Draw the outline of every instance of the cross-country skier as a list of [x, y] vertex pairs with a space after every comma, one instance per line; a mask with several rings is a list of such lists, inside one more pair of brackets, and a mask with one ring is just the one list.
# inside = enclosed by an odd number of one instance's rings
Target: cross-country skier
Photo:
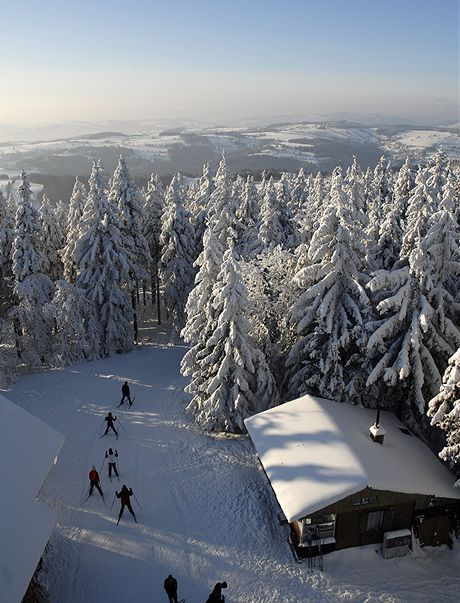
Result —
[[116, 421], [116, 417], [111, 414], [113, 413], [109, 412], [107, 416], [103, 419], [107, 422], [107, 427], [102, 437], [106, 435], [111, 428], [113, 430], [115, 434], [117, 439], [118, 439], [118, 433], [114, 426], [114, 421]]
[[94, 488], [96, 488], [104, 500], [104, 496], [102, 490], [100, 486], [100, 478], [95, 466], [92, 466], [92, 468], [90, 472], [89, 471], [90, 487], [89, 492], [87, 498], [89, 498], [93, 492]]
[[122, 387], [122, 398], [119, 406], [120, 406], [124, 403], [125, 399], [127, 399], [129, 403], [129, 407], [131, 407], [132, 403], [130, 395], [130, 389], [127, 381], [125, 381]]
[[177, 592], [177, 586], [178, 588], [177, 580], [170, 574], [164, 581], [164, 588], [167, 594], [169, 599], [169, 603], [178, 603]]
[[138, 523], [130, 502], [130, 498], [133, 494], [132, 488], [128, 489], [126, 485], [123, 485], [120, 493], [116, 490], [116, 496], [121, 499], [121, 506], [117, 523], [118, 526], [121, 517], [124, 511], [125, 505], [129, 511], [132, 515], [136, 523]]
[[117, 450], [113, 451], [113, 450], [114, 449], [110, 448], [105, 453], [105, 458], [107, 459], [108, 465], [108, 475], [111, 480], [112, 474], [112, 469], [118, 478], [119, 476], [116, 464], [116, 459], [118, 458], [118, 454]]
[[219, 582], [215, 585], [213, 590], [210, 594], [206, 602], [207, 603], [222, 603], [226, 600], [225, 599], [224, 595], [222, 595], [222, 588], [227, 588], [227, 584], [224, 580], [223, 582]]

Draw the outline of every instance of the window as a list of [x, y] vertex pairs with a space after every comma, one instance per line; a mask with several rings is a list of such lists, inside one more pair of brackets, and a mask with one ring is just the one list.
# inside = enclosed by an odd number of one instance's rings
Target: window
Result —
[[376, 512], [371, 512], [367, 514], [366, 532], [367, 531], [380, 529], [382, 527], [384, 512], [382, 511], [374, 511]]
[[312, 517], [304, 518], [301, 523], [302, 525], [301, 546], [306, 546], [319, 538], [319, 539], [323, 540], [327, 538], [334, 538], [335, 534], [335, 529], [336, 515], [334, 514], [317, 517]]

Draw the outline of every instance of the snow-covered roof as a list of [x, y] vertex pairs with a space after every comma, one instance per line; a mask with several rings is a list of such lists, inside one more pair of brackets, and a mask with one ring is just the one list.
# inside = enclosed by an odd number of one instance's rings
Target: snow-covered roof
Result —
[[300, 398], [260, 413], [245, 420], [246, 426], [284, 514], [290, 522], [306, 516], [367, 487], [403, 493], [429, 495], [460, 500], [460, 489], [452, 487], [456, 478], [417, 437], [404, 434], [400, 429], [405, 427], [392, 412], [381, 412], [380, 423], [386, 432], [383, 445], [373, 442], [369, 436], [369, 428], [375, 421], [377, 411], [306, 395]]
[[0, 395], [0, 452], [1, 476], [3, 485], [0, 502], [0, 600], [10, 603], [20, 602], [26, 590], [46, 545], [55, 522], [55, 513], [47, 506], [35, 499], [64, 441], [64, 436], [35, 417]]

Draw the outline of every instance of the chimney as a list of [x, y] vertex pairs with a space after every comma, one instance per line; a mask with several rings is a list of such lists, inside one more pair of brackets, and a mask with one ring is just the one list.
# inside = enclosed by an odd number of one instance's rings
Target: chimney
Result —
[[386, 432], [380, 425], [380, 409], [381, 408], [377, 407], [377, 414], [375, 422], [369, 429], [371, 441], [381, 444], [383, 444], [384, 438]]

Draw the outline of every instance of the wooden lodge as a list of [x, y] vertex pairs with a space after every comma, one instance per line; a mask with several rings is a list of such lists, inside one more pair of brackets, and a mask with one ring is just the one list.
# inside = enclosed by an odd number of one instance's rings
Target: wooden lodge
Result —
[[458, 533], [460, 522], [460, 488], [454, 488], [455, 478], [434, 454], [390, 412], [381, 412], [377, 423], [376, 411], [306, 395], [298, 399], [268, 410], [246, 420], [246, 426], [255, 446], [260, 461], [290, 527], [291, 544], [298, 558], [311, 557], [354, 546], [381, 543], [384, 558], [404, 555], [411, 548], [413, 535], [423, 545], [452, 544], [452, 533]]

